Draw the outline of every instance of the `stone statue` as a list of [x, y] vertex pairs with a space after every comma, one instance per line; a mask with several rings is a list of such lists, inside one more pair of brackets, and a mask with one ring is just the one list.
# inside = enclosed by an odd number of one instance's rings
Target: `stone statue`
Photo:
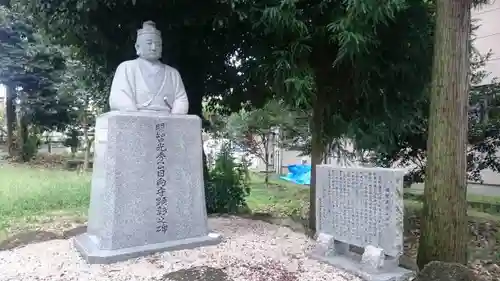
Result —
[[187, 114], [189, 105], [187, 95], [179, 72], [174, 68], [164, 64], [159, 61], [162, 54], [162, 43], [161, 32], [156, 29], [155, 23], [151, 21], [143, 22], [143, 27], [137, 31], [137, 39], [135, 47], [139, 58], [123, 62], [118, 66], [113, 79], [109, 100], [110, 110], [129, 111], [157, 111], [168, 112], [174, 114]]

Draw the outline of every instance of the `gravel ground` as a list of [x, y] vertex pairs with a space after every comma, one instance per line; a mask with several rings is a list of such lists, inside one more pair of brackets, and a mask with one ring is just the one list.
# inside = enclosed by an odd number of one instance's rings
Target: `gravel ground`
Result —
[[[51, 281], [95, 281], [99, 280], [126, 281], [192, 280], [229, 281], [357, 281], [361, 280], [342, 271], [308, 258], [307, 254], [313, 245], [312, 241], [302, 233], [296, 233], [289, 229], [259, 221], [230, 217], [231, 218], [209, 218], [210, 228], [224, 236], [224, 241], [219, 245], [195, 249], [158, 254], [111, 265], [86, 265], [72, 248], [70, 240], [55, 240], [29, 245], [0, 253], [0, 281], [26, 281], [30, 280]], [[201, 269], [208, 272], [219, 272], [210, 278], [198, 279], [188, 276], [186, 269]], [[177, 280], [180, 271], [184, 276]]]

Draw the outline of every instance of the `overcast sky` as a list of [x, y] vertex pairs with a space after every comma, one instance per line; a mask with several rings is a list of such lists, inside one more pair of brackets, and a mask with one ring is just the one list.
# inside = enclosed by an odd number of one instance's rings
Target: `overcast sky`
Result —
[[2, 84], [0, 84], [0, 98], [5, 97], [5, 90], [6, 90], [4, 85]]

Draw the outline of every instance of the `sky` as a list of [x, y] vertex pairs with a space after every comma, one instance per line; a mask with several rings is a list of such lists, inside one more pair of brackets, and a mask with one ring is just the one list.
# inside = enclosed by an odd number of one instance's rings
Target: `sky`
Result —
[[2, 84], [0, 84], [0, 98], [5, 97], [6, 90], [4, 85]]

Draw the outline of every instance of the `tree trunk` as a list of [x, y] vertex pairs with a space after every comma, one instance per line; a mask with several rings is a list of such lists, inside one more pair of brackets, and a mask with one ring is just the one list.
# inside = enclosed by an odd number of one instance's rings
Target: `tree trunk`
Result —
[[83, 171], [85, 171], [89, 169], [90, 167], [91, 151], [92, 145], [95, 139], [92, 136], [91, 138], [87, 136], [86, 147], [84, 152], [84, 156]]
[[31, 150], [35, 148], [30, 146], [35, 144], [29, 144], [28, 141], [29, 135], [28, 126], [26, 118], [22, 112], [19, 112], [18, 122], [17, 141], [19, 151], [21, 156], [21, 160], [24, 162], [29, 162], [36, 154]]
[[[189, 104], [189, 110], [188, 114], [193, 115], [199, 116], [202, 120], [202, 130], [206, 128], [210, 123], [204, 118], [203, 113], [203, 103], [202, 103], [204, 92], [204, 75], [201, 75], [205, 72], [200, 72], [199, 76], [194, 76], [193, 80], [185, 80], [184, 83], [188, 94]], [[203, 167], [204, 177], [205, 182], [209, 180], [210, 174], [210, 170], [208, 166], [207, 158], [205, 150], [202, 145], [203, 158], [202, 156], [203, 163]]]
[[16, 118], [14, 103], [15, 95], [14, 97], [13, 89], [10, 85], [6, 85], [6, 114], [5, 119], [6, 117], [7, 137], [7, 145], [9, 156], [11, 157], [15, 156], [14, 141], [14, 130]]
[[209, 161], [207, 160], [207, 156], [204, 149], [202, 149], [202, 155], [203, 167], [203, 171], [204, 181], [205, 181], [209, 180], [210, 174], [208, 165]]
[[269, 146], [269, 140], [268, 140], [266, 135], [262, 135], [262, 140], [264, 149], [265, 167], [265, 182], [266, 188], [269, 187]]
[[83, 112], [82, 120], [83, 136], [85, 147], [84, 160], [82, 170], [85, 171], [89, 168], [90, 149], [89, 144], [90, 144], [88, 132], [88, 127], [87, 116], [86, 112]]
[[486, 125], [488, 124], [489, 120], [489, 105], [488, 98], [486, 98], [483, 102], [483, 108], [482, 123]]
[[311, 179], [309, 191], [310, 191], [310, 198], [309, 221], [309, 228], [314, 234], [316, 231], [316, 165], [322, 164], [324, 154], [325, 150], [325, 145], [322, 139], [323, 127], [324, 104], [322, 102], [321, 90], [318, 90], [318, 92], [313, 103], [312, 121], [311, 128], [311, 133], [312, 137], [311, 142]]
[[20, 158], [23, 162], [27, 162], [30, 160], [29, 157], [29, 153], [27, 150], [28, 148], [26, 144], [28, 135], [27, 124], [26, 125], [23, 109], [24, 103], [21, 94], [21, 99], [20, 103], [17, 108], [16, 113], [17, 134], [16, 135], [16, 146], [19, 151]]
[[310, 188], [309, 192], [310, 196], [309, 222], [309, 229], [315, 233], [316, 229], [316, 165], [321, 164], [322, 154], [323, 147], [320, 138], [319, 132], [312, 132], [312, 139], [311, 162], [311, 173]]
[[440, 0], [435, 2], [437, 7], [437, 22], [435, 30], [435, 39], [432, 86], [431, 90], [428, 139], [427, 146], [427, 164], [424, 197], [425, 197], [421, 227], [421, 235], [417, 261], [419, 268], [423, 268], [430, 261], [458, 262], [463, 264], [467, 264], [467, 238], [466, 165], [466, 149], [468, 122], [467, 113], [468, 101], [469, 41], [471, 0]]

